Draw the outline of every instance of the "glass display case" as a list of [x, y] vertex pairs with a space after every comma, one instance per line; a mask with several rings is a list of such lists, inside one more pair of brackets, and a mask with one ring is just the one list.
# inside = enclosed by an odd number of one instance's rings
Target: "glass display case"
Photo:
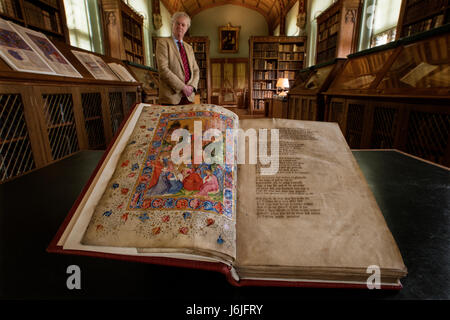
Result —
[[369, 89], [377, 78], [377, 74], [381, 71], [383, 67], [392, 55], [399, 44], [394, 42], [386, 45], [362, 51], [348, 56], [348, 60], [340, 73], [334, 80], [330, 87], [330, 91], [353, 90]]
[[321, 93], [326, 90], [334, 78], [339, 72], [343, 65], [346, 59], [339, 58], [314, 66], [308, 68], [301, 72], [303, 76], [301, 80], [296, 81], [296, 85], [288, 92], [288, 118], [292, 119], [307, 120], [315, 120], [324, 121], [324, 111], [325, 109], [323, 97]]
[[401, 51], [382, 78], [377, 87], [385, 93], [400, 93], [406, 90], [415, 92], [413, 94], [425, 94], [430, 93], [440, 95], [449, 93], [450, 79], [450, 34], [440, 36], [413, 43], [405, 43]]
[[329, 89], [323, 93], [326, 99], [325, 120], [338, 123], [350, 147], [355, 148], [398, 149], [427, 160], [450, 167], [450, 86], [450, 27], [448, 25], [411, 37], [401, 39], [393, 43], [349, 56], [340, 74], [336, 76]]

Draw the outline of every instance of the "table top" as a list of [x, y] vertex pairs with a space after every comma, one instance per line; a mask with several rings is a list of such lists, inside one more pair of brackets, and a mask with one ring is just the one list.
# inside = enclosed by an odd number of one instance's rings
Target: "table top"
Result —
[[[394, 150], [378, 151], [352, 151], [373, 192], [388, 225], [398, 245], [408, 270], [408, 276], [402, 280], [403, 287], [400, 291], [380, 290], [299, 288], [259, 287], [234, 287], [229, 284], [222, 273], [81, 256], [46, 253], [46, 249], [102, 156], [103, 151], [83, 151], [61, 161], [0, 185], [0, 299], [92, 299], [101, 298], [124, 299], [191, 300], [238, 301], [320, 299], [373, 299], [392, 300], [415, 299], [450, 299], [450, 235], [450, 170], [417, 159]], [[69, 290], [65, 284], [69, 276], [66, 272], [69, 265], [78, 265], [81, 271], [81, 290]]]

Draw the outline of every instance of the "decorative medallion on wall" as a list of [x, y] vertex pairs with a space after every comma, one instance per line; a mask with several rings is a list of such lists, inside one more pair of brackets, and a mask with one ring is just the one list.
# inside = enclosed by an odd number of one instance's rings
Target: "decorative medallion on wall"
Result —
[[155, 29], [156, 30], [157, 30], [161, 28], [163, 24], [162, 22], [162, 18], [160, 10], [160, 2], [158, 1], [151, 1], [152, 3], [153, 22]]

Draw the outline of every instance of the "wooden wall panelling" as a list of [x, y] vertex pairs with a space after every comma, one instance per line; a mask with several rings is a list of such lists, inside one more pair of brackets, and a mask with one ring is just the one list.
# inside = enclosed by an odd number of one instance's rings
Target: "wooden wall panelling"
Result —
[[46, 160], [44, 154], [39, 128], [33, 108], [30, 90], [30, 88], [11, 84], [9, 85], [0, 85], [0, 182], [6, 181], [41, 167], [45, 165]]
[[331, 122], [337, 122], [344, 136], [346, 135], [347, 125], [347, 104], [345, 99], [344, 98], [340, 98], [332, 97], [329, 102], [327, 106], [327, 116], [326, 121]]
[[83, 134], [80, 128], [82, 124], [78, 115], [75, 115], [76, 110], [74, 97], [75, 93], [72, 87], [65, 87], [35, 86], [33, 96], [35, 97], [36, 107], [40, 120], [41, 131], [46, 149], [47, 157], [49, 163], [62, 159], [75, 153], [80, 150], [80, 140], [83, 140]]
[[248, 59], [244, 58], [217, 58], [215, 59], [211, 59], [212, 95], [211, 102], [217, 104], [245, 108], [247, 103], [248, 83]]
[[105, 103], [105, 98], [103, 92], [104, 90], [100, 87], [92, 87], [84, 86], [79, 88], [79, 95], [81, 102], [83, 121], [83, 128], [85, 132], [86, 142], [82, 149], [86, 148], [89, 149], [106, 149], [106, 131], [105, 120], [108, 119], [103, 116], [103, 112]]

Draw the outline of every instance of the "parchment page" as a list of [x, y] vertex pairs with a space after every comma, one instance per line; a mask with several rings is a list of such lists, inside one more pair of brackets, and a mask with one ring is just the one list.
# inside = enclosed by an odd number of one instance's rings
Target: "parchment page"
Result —
[[[235, 187], [236, 177], [234, 164], [204, 163], [174, 163], [171, 152], [180, 141], [171, 141], [172, 133], [178, 129], [186, 129], [190, 138], [196, 139], [195, 123], [202, 124], [201, 135], [208, 129], [218, 129], [225, 141], [226, 129], [234, 129], [237, 124], [237, 115], [223, 108], [210, 105], [190, 105], [188, 106], [144, 106], [129, 135], [122, 138], [125, 142], [123, 150], [119, 151], [118, 160], [113, 168], [105, 168], [104, 172], [111, 175], [99, 200], [86, 205], [65, 245], [65, 249], [73, 249], [102, 251], [102, 246], [106, 249], [115, 248], [135, 248], [138, 253], [190, 253], [203, 254], [209, 257], [216, 254], [225, 259], [235, 258]], [[204, 136], [199, 144], [202, 153], [211, 143], [212, 139]]]
[[237, 257], [236, 264], [237, 268], [254, 267], [284, 267], [289, 269], [302, 268], [366, 268], [371, 265], [377, 265], [384, 268], [406, 271], [398, 249], [370, 190], [337, 124], [331, 123], [277, 119], [240, 120], [240, 126], [243, 130], [265, 128], [278, 128], [280, 140], [279, 147], [279, 171], [274, 175], [260, 175], [260, 165], [238, 165]]

